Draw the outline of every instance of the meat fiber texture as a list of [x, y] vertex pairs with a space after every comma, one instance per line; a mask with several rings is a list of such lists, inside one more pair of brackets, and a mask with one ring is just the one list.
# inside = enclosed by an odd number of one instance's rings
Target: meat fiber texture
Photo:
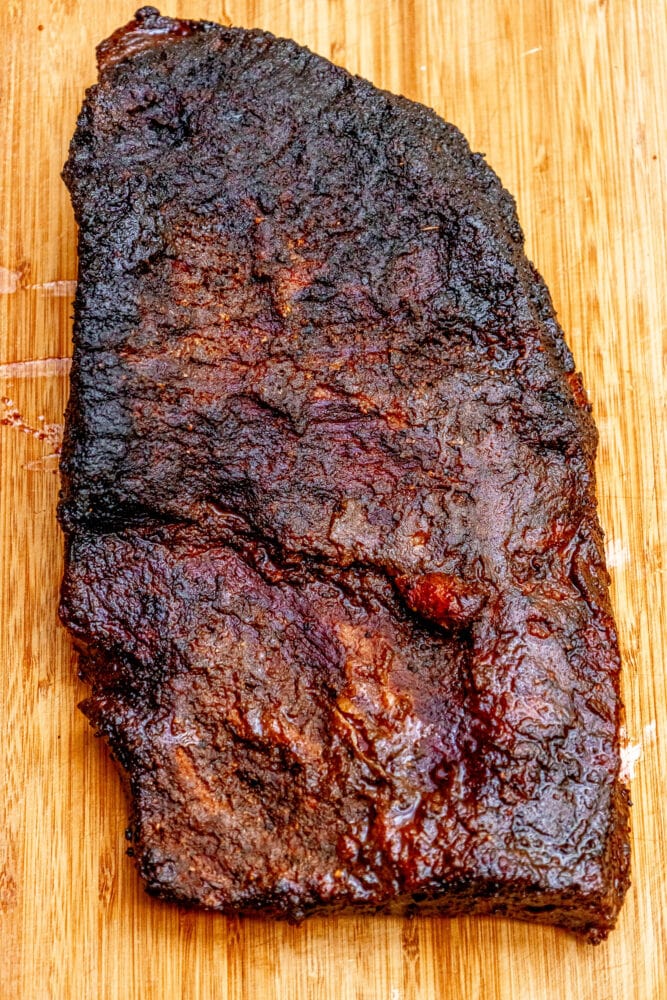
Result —
[[64, 173], [80, 229], [71, 395], [67, 412], [59, 516], [67, 541], [61, 616], [75, 638], [91, 695], [81, 706], [130, 779], [132, 853], [151, 894], [229, 912], [289, 917], [340, 908], [495, 913], [560, 925], [598, 942], [613, 926], [628, 883], [628, 794], [619, 777], [619, 657], [595, 498], [596, 434], [586, 396], [542, 280], [526, 258], [513, 200], [458, 130], [422, 106], [384, 92], [297, 45], [263, 32], [171, 20], [147, 7], [98, 49], [99, 83], [87, 92]]

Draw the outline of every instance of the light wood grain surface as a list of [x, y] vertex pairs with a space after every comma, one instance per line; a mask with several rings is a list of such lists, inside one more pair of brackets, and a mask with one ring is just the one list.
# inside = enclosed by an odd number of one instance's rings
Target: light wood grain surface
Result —
[[380, 85], [426, 103], [460, 127], [516, 196], [530, 255], [545, 276], [593, 402], [600, 434], [599, 496], [625, 664], [624, 683], [631, 756], [638, 757], [633, 785], [633, 884], [617, 928], [607, 943], [593, 949], [556, 930], [489, 919], [322, 918], [297, 927], [187, 912], [146, 898], [124, 849], [125, 803], [114, 767], [75, 705], [84, 696], [70, 644], [55, 618], [63, 545], [54, 520], [59, 432], [66, 395], [76, 230], [59, 174], [84, 90], [95, 78], [94, 45], [133, 14], [133, 4], [119, 0], [1, 0], [0, 100], [3, 152], [0, 168], [0, 392], [1, 534], [0, 771], [0, 995], [5, 998], [303, 1000], [395, 1000], [467, 998], [649, 1000], [667, 997], [667, 911], [665, 587], [667, 568], [667, 473], [665, 446], [667, 309], [666, 216], [667, 5], [661, 0], [286, 0], [165, 2], [163, 13], [259, 27], [291, 37]]

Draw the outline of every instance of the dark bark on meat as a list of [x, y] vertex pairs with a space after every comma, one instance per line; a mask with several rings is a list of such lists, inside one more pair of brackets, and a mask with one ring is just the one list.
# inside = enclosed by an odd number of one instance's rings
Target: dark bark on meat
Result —
[[596, 436], [589, 406], [542, 280], [525, 257], [513, 200], [459, 132], [426, 108], [378, 90], [293, 43], [264, 33], [164, 18], [148, 7], [99, 48], [100, 81], [87, 95], [64, 172], [80, 228], [72, 384], [62, 462], [63, 488], [59, 514], [68, 542], [61, 615], [81, 648], [81, 670], [93, 691], [82, 707], [130, 777], [134, 854], [151, 893], [230, 912], [301, 916], [333, 906], [497, 913], [558, 924], [600, 941], [613, 925], [628, 883], [627, 793], [619, 778], [619, 660], [594, 491]]

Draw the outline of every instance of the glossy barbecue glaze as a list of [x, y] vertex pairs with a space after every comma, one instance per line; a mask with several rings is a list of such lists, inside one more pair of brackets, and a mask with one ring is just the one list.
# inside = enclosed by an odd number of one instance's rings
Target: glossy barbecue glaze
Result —
[[599, 941], [613, 924], [628, 881], [627, 795], [618, 778], [619, 663], [594, 495], [595, 434], [586, 397], [540, 277], [525, 258], [513, 201], [456, 129], [420, 106], [382, 92], [292, 43], [253, 31], [169, 20], [148, 7], [100, 48], [100, 82], [87, 96], [65, 170], [80, 228], [80, 273], [60, 515], [69, 542], [61, 614], [82, 648], [82, 671], [93, 687], [84, 709], [130, 775], [133, 849], [151, 892], [235, 912], [267, 912], [297, 918], [325, 906], [436, 907], [443, 912], [498, 912], [561, 924]]

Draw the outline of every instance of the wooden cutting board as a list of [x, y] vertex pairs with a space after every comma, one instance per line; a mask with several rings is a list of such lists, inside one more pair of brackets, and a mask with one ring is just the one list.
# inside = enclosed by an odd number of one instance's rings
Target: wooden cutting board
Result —
[[633, 887], [610, 941], [594, 949], [557, 930], [490, 919], [331, 918], [296, 927], [189, 912], [146, 898], [124, 849], [125, 804], [116, 772], [75, 705], [84, 695], [68, 638], [55, 620], [63, 545], [53, 517], [58, 488], [57, 453], [67, 386], [71, 301], [76, 273], [75, 226], [60, 172], [84, 89], [95, 80], [94, 45], [133, 14], [133, 5], [119, 0], [3, 0], [0, 15], [0, 91], [4, 152], [0, 169], [0, 310], [1, 615], [0, 866], [1, 997], [136, 1000], [232, 998], [236, 1000], [394, 1000], [468, 998], [648, 1000], [667, 996], [667, 909], [665, 593], [667, 566], [667, 469], [665, 453], [667, 291], [666, 238], [667, 145], [665, 138], [667, 7], [662, 0], [286, 0], [165, 2], [163, 13], [267, 28], [298, 41], [386, 88], [424, 102], [458, 125], [516, 195], [529, 253], [544, 274], [593, 401], [600, 434], [599, 496], [625, 664], [624, 685], [633, 780]]

